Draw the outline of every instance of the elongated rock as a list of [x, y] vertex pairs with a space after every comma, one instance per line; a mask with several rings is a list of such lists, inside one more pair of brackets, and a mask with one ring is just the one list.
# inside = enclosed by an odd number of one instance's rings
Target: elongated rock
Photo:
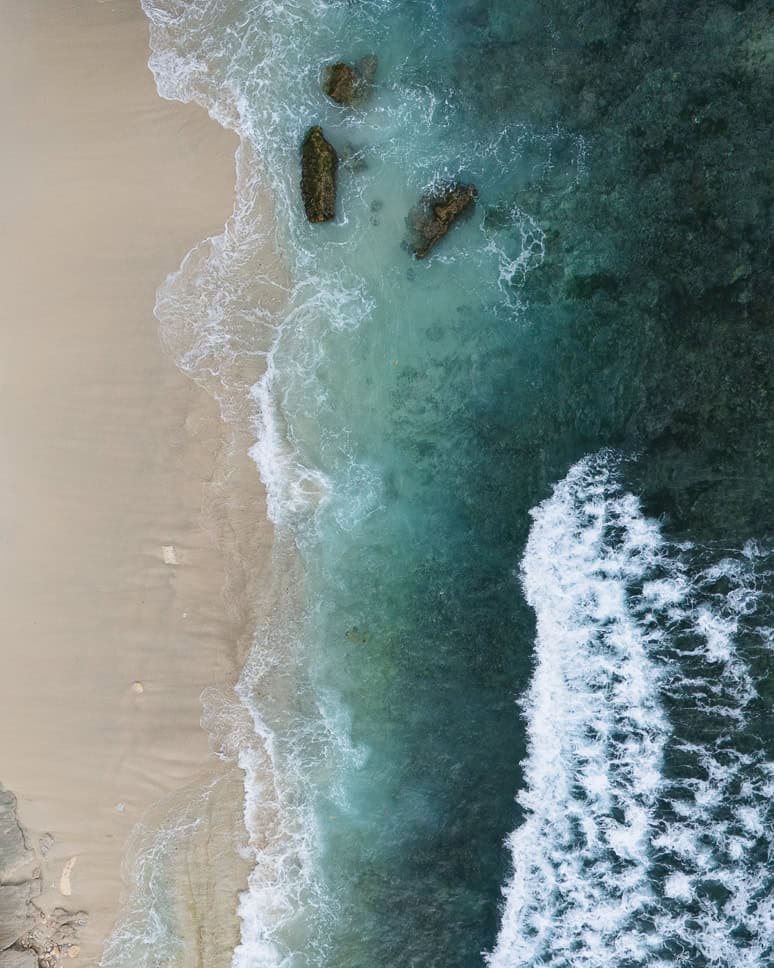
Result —
[[443, 238], [461, 215], [472, 207], [478, 194], [474, 185], [467, 185], [460, 183], [453, 183], [446, 188], [422, 199], [418, 206], [411, 212], [408, 221], [413, 238], [409, 245], [417, 259], [424, 258], [438, 241]]
[[313, 126], [306, 134], [302, 148], [302, 170], [301, 189], [307, 218], [312, 223], [321, 223], [335, 218], [336, 192], [336, 172], [338, 164], [338, 157], [336, 151], [325, 138], [321, 126]]

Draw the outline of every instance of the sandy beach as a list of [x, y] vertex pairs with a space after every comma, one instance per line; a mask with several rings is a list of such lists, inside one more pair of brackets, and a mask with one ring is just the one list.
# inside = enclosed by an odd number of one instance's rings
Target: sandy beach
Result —
[[[2, 287], [5, 297], [0, 353], [0, 433], [6, 457], [0, 472], [1, 591], [4, 625], [0, 695], [0, 782], [17, 795], [19, 818], [41, 871], [41, 911], [86, 912], [62, 954], [94, 966], [115, 919], [122, 889], [121, 868], [130, 833], [149, 807], [157, 812], [213, 786], [204, 815], [221, 814], [216, 824], [201, 832], [200, 847], [218, 858], [211, 866], [220, 886], [191, 883], [191, 894], [222, 924], [219, 938], [205, 940], [190, 964], [226, 965], [238, 934], [236, 898], [246, 872], [237, 860], [242, 775], [213, 756], [200, 723], [202, 689], [220, 684], [226, 693], [236, 677], [247, 615], [223, 603], [225, 529], [201, 513], [207, 487], [215, 473], [225, 434], [215, 403], [179, 371], [162, 348], [153, 311], [155, 290], [194, 244], [220, 230], [231, 209], [236, 139], [195, 107], [160, 100], [147, 67], [147, 23], [135, 0], [6, 0], [2, 5], [3, 116]], [[244, 459], [242, 500], [254, 510], [261, 500], [257, 475]], [[244, 538], [258, 551], [272, 540], [267, 529]]]

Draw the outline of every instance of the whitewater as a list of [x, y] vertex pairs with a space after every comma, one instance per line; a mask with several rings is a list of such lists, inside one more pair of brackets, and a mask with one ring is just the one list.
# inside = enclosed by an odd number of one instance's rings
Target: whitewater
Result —
[[517, 965], [768, 965], [774, 951], [774, 926], [769, 863], [774, 837], [771, 797], [774, 790], [774, 767], [760, 738], [752, 736], [743, 751], [733, 747], [734, 737], [749, 726], [747, 709], [757, 697], [756, 685], [740, 641], [751, 630], [754, 649], [770, 648], [770, 628], [754, 625], [772, 556], [754, 544], [705, 565], [699, 548], [671, 545], [620, 482], [621, 457], [605, 451], [577, 463], [536, 510], [522, 566], [524, 592], [537, 617], [536, 670], [523, 704], [529, 737], [524, 790], [518, 796], [526, 818], [509, 839], [514, 865], [497, 945], [487, 962], [499, 968]]

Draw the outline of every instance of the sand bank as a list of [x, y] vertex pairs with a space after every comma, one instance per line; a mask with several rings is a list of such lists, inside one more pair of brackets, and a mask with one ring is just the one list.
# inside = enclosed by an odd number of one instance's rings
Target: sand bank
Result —
[[[0, 437], [5, 455], [0, 472], [1, 591], [3, 623], [0, 699], [0, 781], [19, 797], [19, 815], [42, 867], [41, 909], [84, 910], [89, 917], [78, 938], [79, 963], [95, 965], [119, 903], [121, 861], [131, 831], [149, 805], [212, 782], [225, 793], [207, 810], [227, 812], [218, 829], [234, 829], [236, 839], [224, 846], [204, 837], [202, 850], [236, 853], [241, 781], [232, 768], [218, 767], [200, 725], [202, 688], [221, 682], [227, 692], [239, 669], [235, 643], [245, 635], [245, 616], [235, 602], [227, 615], [221, 592], [224, 573], [223, 529], [202, 517], [203, 488], [213, 476], [224, 433], [214, 402], [176, 369], [162, 349], [152, 311], [156, 287], [197, 241], [219, 231], [232, 206], [235, 139], [194, 107], [161, 101], [147, 67], [147, 23], [134, 0], [5, 0], [0, 38], [4, 134], [0, 276], [4, 301], [0, 346]], [[234, 914], [239, 883], [229, 884], [221, 869], [218, 916], [224, 919], [223, 935], [204, 963], [226, 964], [238, 928]], [[253, 490], [231, 504], [249, 507], [253, 524], [261, 499], [256, 475], [245, 467], [239, 481]], [[268, 528], [248, 538], [256, 552], [270, 544]]]

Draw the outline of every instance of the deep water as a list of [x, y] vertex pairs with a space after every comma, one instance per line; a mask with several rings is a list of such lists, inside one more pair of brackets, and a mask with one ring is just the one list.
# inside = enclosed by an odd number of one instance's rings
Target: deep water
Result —
[[[264, 713], [278, 733], [278, 764], [303, 762], [315, 888], [278, 928], [259, 919], [244, 929], [240, 965], [369, 966], [472, 967], [497, 946], [496, 965], [717, 964], [688, 931], [670, 933], [669, 918], [699, 918], [699, 908], [644, 907], [635, 922], [592, 938], [564, 923], [589, 871], [590, 920], [604, 920], [609, 897], [590, 888], [594, 860], [549, 891], [557, 921], [549, 931], [500, 905], [518, 858], [505, 837], [535, 825], [535, 798], [515, 796], [534, 782], [540, 725], [517, 708], [547, 640], [536, 636], [541, 586], [522, 587], [519, 568], [533, 523], [530, 513], [586, 454], [614, 447], [629, 458], [616, 472], [643, 501], [582, 559], [591, 582], [628, 527], [659, 533], [653, 563], [627, 567], [616, 592], [635, 603], [612, 613], [624, 624], [644, 621], [642, 586], [662, 554], [682, 563], [669, 576], [702, 589], [711, 564], [772, 537], [772, 82], [774, 39], [766, 3], [734, 3], [384, 0], [160, 3], [145, 4], [155, 28], [155, 68], [162, 93], [203, 102], [250, 143], [277, 201], [276, 241], [288, 261], [292, 283], [287, 311], [274, 322], [267, 374], [253, 393], [259, 408], [257, 456], [278, 530], [296, 541], [306, 569], [303, 648], [311, 692], [301, 721]], [[637, 869], [635, 892], [685, 896], [692, 873], [655, 841], [674, 799], [627, 778], [618, 792], [650, 831], [608, 877]], [[424, 262], [407, 250], [407, 215], [424, 192], [449, 179], [475, 183], [480, 193], [474, 214], [456, 226]], [[299, 191], [299, 147], [311, 124], [321, 124], [340, 156], [338, 218], [324, 226], [306, 224]], [[653, 745], [653, 771], [684, 778], [671, 738], [686, 709], [668, 680], [641, 732], [633, 712], [615, 706], [615, 727]], [[756, 646], [750, 682], [760, 702], [731, 689], [716, 702], [738, 704], [740, 748], [756, 715], [754, 795], [764, 795], [772, 691], [768, 651]], [[373, 98], [355, 110], [335, 106], [319, 90], [323, 65], [370, 54], [380, 58]], [[771, 927], [763, 915], [745, 922], [734, 941], [752, 966], [770, 963]], [[716, 727], [686, 733], [712, 756], [734, 756], [734, 716], [718, 753]], [[667, 654], [652, 629], [639, 635], [653, 667], [680, 661], [684, 645]], [[550, 816], [534, 846], [537, 866], [558, 864]], [[231, 283], [227, 265], [221, 272], [243, 314], [256, 298], [235, 265]], [[634, 823], [615, 799], [603, 803], [599, 829]], [[556, 770], [578, 769], [575, 733], [568, 726]], [[253, 179], [244, 179], [237, 200], [247, 224]], [[653, 608], [646, 619], [670, 630], [676, 615]], [[755, 628], [765, 624], [766, 596], [756, 599]], [[329, 737], [325, 756], [309, 737], [317, 728]], [[565, 708], [547, 703], [540, 714], [561, 721]], [[691, 779], [710, 767], [695, 750]], [[600, 751], [605, 757], [626, 746], [625, 735]], [[585, 518], [567, 515], [564, 526], [583, 531]], [[560, 850], [572, 853], [578, 843], [568, 833]], [[603, 634], [587, 648], [608, 648]]]

